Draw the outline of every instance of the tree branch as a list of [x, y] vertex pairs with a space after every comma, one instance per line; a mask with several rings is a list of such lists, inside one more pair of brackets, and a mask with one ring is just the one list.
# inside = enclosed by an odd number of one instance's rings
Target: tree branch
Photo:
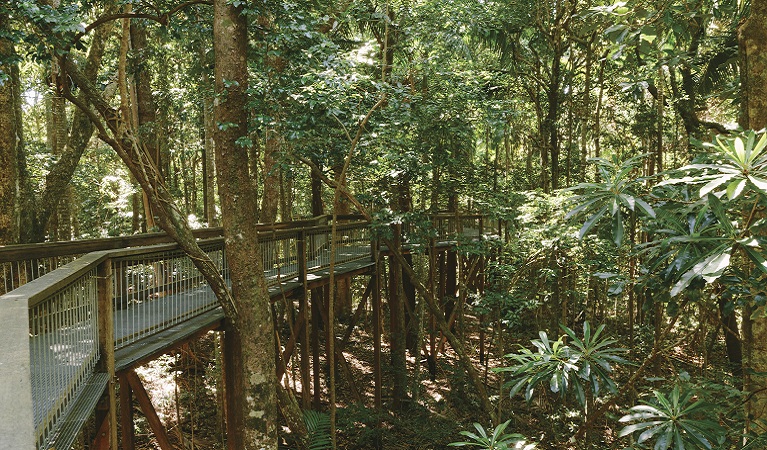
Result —
[[90, 24], [85, 27], [84, 31], [77, 33], [70, 44], [70, 47], [77, 42], [84, 36], [105, 23], [120, 19], [145, 19], [153, 21], [165, 26], [168, 24], [169, 18], [184, 8], [190, 6], [198, 4], [212, 6], [213, 4], [212, 0], [191, 0], [181, 4], [162, 14], [154, 15], [146, 13], [123, 13], [111, 14], [100, 17]]

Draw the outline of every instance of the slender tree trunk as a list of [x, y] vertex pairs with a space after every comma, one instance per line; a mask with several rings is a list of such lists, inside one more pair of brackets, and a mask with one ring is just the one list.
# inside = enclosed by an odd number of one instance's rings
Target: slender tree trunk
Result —
[[274, 223], [277, 217], [279, 202], [279, 168], [277, 162], [277, 158], [281, 148], [282, 142], [282, 137], [277, 130], [271, 128], [266, 131], [266, 138], [264, 144], [263, 164], [264, 169], [263, 178], [263, 192], [261, 209], [260, 214], [260, 220], [265, 223]]
[[257, 191], [249, 176], [248, 149], [237, 141], [247, 135], [247, 90], [248, 82], [247, 59], [248, 42], [247, 23], [241, 7], [235, 7], [226, 0], [214, 0], [214, 35], [216, 98], [215, 116], [217, 122], [235, 124], [225, 130], [219, 129], [216, 134], [216, 164], [222, 210], [222, 219], [227, 247], [227, 257], [231, 273], [232, 292], [239, 312], [238, 327], [230, 327], [225, 331], [236, 345], [227, 356], [234, 360], [234, 369], [227, 387], [229, 412], [227, 417], [228, 449], [277, 449], [277, 411], [274, 326], [271, 311], [271, 307], [262, 265], [257, 235]]
[[[745, 129], [761, 129], [767, 126], [767, 0], [752, 0], [750, 15], [746, 21], [742, 22], [738, 30], [741, 62], [741, 103], [742, 107], [741, 126]], [[744, 373], [767, 373], [767, 316], [763, 314], [765, 307], [761, 306], [756, 309], [756, 318], [751, 320], [752, 314], [744, 314], [744, 342], [745, 348]], [[744, 381], [745, 390], [752, 394], [746, 404], [746, 411], [751, 431], [760, 434], [767, 432], [764, 421], [767, 417], [767, 377], [747, 375]]]
[[[143, 143], [157, 169], [161, 172], [160, 150], [158, 145], [156, 104], [153, 96], [151, 82], [151, 72], [148, 65], [150, 54], [147, 41], [147, 29], [139, 20], [131, 20], [129, 31], [134, 64], [131, 75], [134, 81], [135, 107], [137, 121], [134, 122], [139, 138]], [[147, 229], [155, 228], [154, 215], [146, 193], [143, 197], [144, 209]]]
[[657, 90], [658, 93], [656, 106], [657, 110], [656, 148], [653, 157], [654, 163], [658, 173], [663, 172], [663, 141], [665, 98], [665, 75], [662, 67], [658, 69]]
[[[604, 89], [604, 76], [607, 53], [604, 53], [601, 61], [598, 76], [599, 93], [598, 94], [595, 115], [593, 130], [593, 134], [594, 148], [595, 152], [594, 156], [598, 158], [601, 157], [601, 143], [600, 139], [601, 133], [601, 113]], [[599, 178], [598, 170], [595, 168], [595, 178], [598, 182]]]
[[8, 16], [0, 15], [0, 69], [7, 77], [0, 86], [0, 165], [3, 169], [3, 175], [0, 179], [0, 246], [19, 242], [18, 214], [19, 192], [19, 185], [18, 160], [21, 156], [19, 149], [21, 125], [16, 115], [15, 96], [17, 89], [14, 85], [15, 81], [10, 75], [15, 69], [10, 62], [15, 55], [13, 42], [5, 36], [10, 36]]
[[215, 142], [214, 138], [215, 130], [213, 90], [212, 81], [210, 77], [210, 69], [212, 65], [208, 61], [209, 46], [207, 41], [200, 39], [199, 50], [202, 78], [203, 140], [203, 213], [204, 219], [210, 227], [218, 226], [218, 220], [216, 212], [215, 189]]
[[588, 136], [588, 125], [591, 114], [591, 99], [592, 69], [594, 54], [593, 44], [596, 34], [593, 34], [587, 44], [585, 62], [584, 88], [582, 104], [582, 113], [580, 129], [581, 133], [580, 173], [580, 181], [585, 181], [586, 167], [588, 156], [589, 145]]
[[561, 76], [561, 59], [562, 45], [560, 31], [557, 31], [554, 58], [552, 63], [551, 78], [549, 83], [547, 95], [548, 105], [546, 117], [544, 121], [545, 136], [547, 149], [550, 154], [550, 164], [551, 168], [550, 183], [544, 186], [544, 192], [548, 192], [558, 189], [560, 172], [559, 163], [560, 151], [558, 138], [559, 134], [557, 124], [559, 113], [559, 103]]

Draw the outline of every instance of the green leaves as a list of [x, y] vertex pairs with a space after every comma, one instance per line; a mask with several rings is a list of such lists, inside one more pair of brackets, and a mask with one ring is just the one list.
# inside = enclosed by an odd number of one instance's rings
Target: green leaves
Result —
[[[682, 213], [683, 217], [673, 218], [673, 208], [667, 208], [672, 214], [662, 216], [662, 223], [658, 233], [669, 235], [651, 244], [672, 250], [662, 257], [669, 257], [675, 252], [670, 267], [677, 277], [670, 292], [671, 296], [679, 295], [698, 278], [710, 283], [720, 278], [729, 267], [734, 253], [741, 249], [758, 269], [767, 273], [767, 265], [760, 240], [752, 238], [752, 210], [764, 202], [767, 195], [767, 132], [758, 136], [754, 131], [747, 131], [742, 135], [731, 138], [717, 137], [714, 143], [705, 145], [714, 152], [709, 156], [714, 162], [702, 164], [691, 164], [681, 168], [682, 175], [659, 183], [654, 187], [659, 188], [674, 186], [702, 185], [698, 190], [700, 200], [689, 207], [697, 210], [695, 215], [683, 212], [688, 206], [676, 207], [676, 213]], [[685, 227], [673, 222], [685, 220], [694, 226]]]
[[690, 390], [682, 394], [678, 385], [668, 394], [658, 391], [653, 391], [655, 401], [632, 407], [627, 414], [620, 419], [620, 423], [635, 422], [621, 429], [619, 436], [623, 437], [634, 434], [638, 434], [635, 441], [639, 444], [649, 441], [654, 441], [653, 450], [665, 450], [672, 447], [676, 450], [693, 449], [712, 449], [724, 439], [724, 430], [715, 422], [707, 418], [712, 416], [713, 406], [701, 400], [694, 401], [694, 391]]
[[303, 410], [303, 417], [307, 430], [307, 443], [309, 450], [326, 450], [332, 448], [331, 433], [331, 426], [329, 414], [311, 410]]
[[535, 448], [535, 444], [527, 443], [525, 437], [518, 433], [508, 434], [504, 433], [511, 421], [509, 420], [497, 426], [490, 435], [479, 423], [474, 423], [473, 425], [477, 432], [461, 431], [460, 434], [469, 438], [471, 441], [452, 442], [448, 446], [455, 447], [471, 446], [487, 450], [509, 450], [513, 449], [526, 450], [531, 450]]
[[[625, 353], [625, 349], [613, 347], [615, 340], [601, 337], [605, 325], [599, 326], [593, 334], [589, 322], [583, 324], [583, 338], [579, 338], [572, 329], [562, 325], [565, 334], [552, 343], [544, 331], [539, 332], [540, 339], [531, 341], [537, 352], [522, 347], [519, 353], [505, 355], [518, 363], [514, 366], [497, 369], [498, 372], [511, 372], [513, 378], [508, 384], [511, 388], [509, 395], [513, 397], [524, 389], [526, 401], [530, 401], [536, 387], [546, 381], [550, 391], [564, 396], [573, 391], [580, 406], [586, 406], [586, 391], [587, 387], [596, 396], [603, 389], [613, 393], [617, 392], [617, 387], [611, 376], [614, 364], [631, 364], [619, 355]], [[564, 344], [566, 338], [570, 339], [571, 345]]]
[[609, 216], [611, 220], [611, 232], [615, 245], [621, 246], [624, 236], [624, 220], [628, 217], [628, 213], [654, 218], [656, 211], [644, 200], [639, 195], [642, 180], [633, 176], [645, 155], [640, 155], [621, 162], [615, 158], [611, 161], [601, 158], [595, 158], [591, 159], [597, 166], [603, 180], [601, 183], [581, 183], [569, 189], [581, 193], [572, 199], [571, 203], [575, 205], [565, 218], [585, 217], [586, 219], [578, 234], [580, 240], [592, 230], [602, 218]]

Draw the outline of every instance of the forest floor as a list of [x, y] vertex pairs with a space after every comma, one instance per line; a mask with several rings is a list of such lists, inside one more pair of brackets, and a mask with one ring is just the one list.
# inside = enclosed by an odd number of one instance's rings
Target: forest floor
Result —
[[[337, 368], [336, 377], [338, 447], [344, 449], [399, 449], [410, 450], [447, 449], [449, 443], [461, 440], [460, 431], [474, 428], [470, 424], [484, 415], [455, 354], [447, 343], [437, 359], [434, 381], [432, 382], [425, 357], [419, 360], [408, 354], [407, 361], [410, 396], [397, 413], [390, 410], [392, 399], [392, 375], [387, 341], [382, 342], [382, 371], [384, 412], [374, 410], [373, 340], [368, 325], [356, 328], [343, 352], [352, 371], [355, 385], [363, 400], [362, 404], [355, 401], [349, 379]], [[173, 354], [166, 355], [137, 370], [174, 445], [180, 449], [214, 450], [224, 448], [222, 429], [223, 420], [219, 411], [216, 386], [220, 374], [216, 361], [216, 333], [211, 333]], [[498, 378], [490, 369], [500, 364], [492, 355], [480, 366], [478, 354], [478, 333], [472, 333], [464, 338], [475, 358], [476, 369], [482, 376], [490, 392], [498, 392]], [[157, 444], [136, 402], [136, 447], [141, 450], [158, 449]], [[322, 388], [322, 409], [327, 413], [327, 365], [325, 359], [324, 343], [321, 343]], [[300, 396], [299, 368], [290, 364], [285, 382]], [[289, 433], [285, 433], [282, 449], [294, 448]], [[343, 335], [347, 325], [341, 323], [336, 330], [337, 337]], [[494, 352], [488, 334], [485, 338], [490, 352]]]
[[[392, 376], [387, 342], [382, 343], [383, 412], [373, 409], [373, 345], [369, 320], [362, 319], [363, 326], [356, 328], [344, 350], [356, 387], [363, 399], [361, 404], [355, 401], [350, 382], [340, 369], [336, 371], [338, 448], [353, 450], [393, 449], [412, 450], [447, 450], [449, 443], [464, 440], [461, 430], [475, 431], [472, 422], [479, 422], [487, 429], [491, 425], [479, 405], [479, 401], [450, 346], [446, 343], [437, 360], [435, 378], [432, 382], [425, 357], [419, 361], [408, 355], [409, 398], [399, 412], [392, 412]], [[216, 450], [225, 448], [217, 387], [220, 374], [217, 364], [216, 333], [211, 333], [175, 353], [158, 359], [138, 371], [176, 449]], [[625, 405], [611, 409], [604, 420], [591, 431], [587, 440], [574, 447], [566, 441], [583, 421], [582, 410], [565, 408], [559, 398], [543, 389], [538, 389], [531, 402], [527, 404], [520, 396], [509, 400], [507, 388], [501, 391], [498, 375], [491, 370], [502, 365], [501, 354], [489, 329], [485, 336], [488, 357], [483, 365], [479, 363], [479, 333], [471, 325], [463, 339], [477, 370], [483, 378], [493, 403], [502, 409], [503, 417], [512, 419], [506, 432], [522, 434], [536, 443], [539, 450], [600, 449], [624, 448], [617, 435], [619, 430], [609, 426], [625, 412]], [[159, 449], [138, 407], [136, 403], [136, 443], [139, 450]], [[286, 383], [300, 396], [299, 369], [291, 364], [287, 369]], [[327, 367], [321, 343], [322, 391], [322, 410], [327, 413]], [[668, 367], [669, 359], [659, 371], [677, 371], [686, 366], [693, 371], [688, 355], [676, 353], [676, 368]], [[529, 347], [529, 336], [514, 338], [508, 335], [505, 349], [516, 348], [518, 343]], [[296, 448], [284, 427], [281, 449]], [[616, 374], [619, 384], [627, 379], [631, 370]], [[335, 336], [342, 336], [347, 325], [338, 324]], [[467, 323], [476, 323], [475, 318], [467, 318]]]

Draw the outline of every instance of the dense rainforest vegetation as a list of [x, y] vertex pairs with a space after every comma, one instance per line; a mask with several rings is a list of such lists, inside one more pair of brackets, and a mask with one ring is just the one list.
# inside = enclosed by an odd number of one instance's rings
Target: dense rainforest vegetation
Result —
[[[197, 0], [11, 0], [0, 3], [0, 245], [115, 236], [164, 230], [189, 253], [216, 293], [228, 318], [225, 346], [240, 349], [226, 364], [235, 370], [226, 402], [226, 440], [194, 441], [188, 402], [177, 407], [178, 432], [195, 448], [274, 449], [281, 445], [321, 448], [447, 448], [448, 444], [490, 449], [762, 449], [767, 446], [767, 134], [759, 130], [767, 126], [767, 1], [763, 0], [475, 0], [303, 0], [281, 1]], [[458, 309], [454, 339], [447, 339], [439, 370], [429, 371], [418, 344], [391, 343], [391, 371], [382, 412], [356, 404], [331, 384], [319, 414], [298, 411], [289, 382], [275, 378], [275, 330], [259, 255], [256, 225], [325, 214], [364, 216], [387, 243], [393, 226], [409, 227], [415, 239], [429, 239], [430, 212], [480, 213], [498, 229], [489, 238], [458, 245], [459, 261], [483, 260], [482, 288], [465, 281], [476, 267], [464, 267], [452, 292], [438, 292], [428, 278], [428, 254], [398, 255], [396, 265], [416, 286], [411, 331], [418, 340], [438, 332], [423, 313], [438, 304]], [[231, 276], [229, 288], [192, 237], [191, 228], [223, 225]], [[338, 286], [330, 316], [343, 320], [341, 293], [364, 291], [364, 286]], [[216, 401], [202, 375], [197, 390]], [[367, 352], [364, 342], [351, 351]]]

